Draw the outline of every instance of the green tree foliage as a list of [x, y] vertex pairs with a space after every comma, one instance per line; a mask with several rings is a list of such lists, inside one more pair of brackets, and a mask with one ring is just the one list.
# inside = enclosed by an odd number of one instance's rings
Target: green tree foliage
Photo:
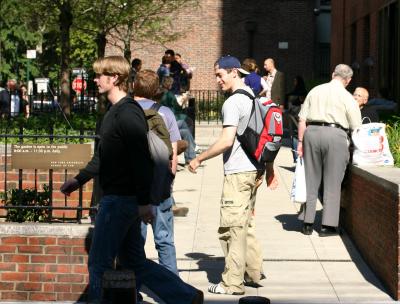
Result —
[[171, 22], [179, 10], [197, 5], [198, 0], [54, 0], [0, 0], [0, 74], [6, 78], [10, 77], [21, 78], [25, 77], [27, 63], [26, 50], [34, 48], [39, 44], [43, 52], [38, 54], [38, 59], [30, 61], [30, 69], [33, 76], [50, 77], [61, 91], [60, 103], [65, 113], [69, 114], [71, 93], [70, 72], [72, 67], [84, 67], [89, 69], [94, 59], [98, 57], [104, 56], [107, 43], [111, 43], [119, 47], [129, 61], [131, 56], [130, 50], [132, 42], [145, 42], [162, 44], [175, 39], [182, 33], [172, 29]]
[[92, 33], [97, 44], [97, 52], [99, 57], [104, 56], [106, 44], [107, 42], [121, 48], [126, 58], [130, 60], [130, 55], [131, 42], [141, 42], [158, 43], [162, 44], [176, 39], [182, 32], [172, 29], [171, 22], [180, 10], [190, 7], [194, 7], [198, 4], [198, 0], [142, 0], [138, 1], [126, 0], [94, 0], [89, 2], [81, 1], [80, 3], [81, 7], [80, 11], [88, 13], [77, 16], [77, 27], [81, 28], [84, 32]]
[[[27, 49], [35, 49], [40, 40], [41, 35], [36, 25], [32, 20], [28, 11], [22, 8], [19, 0], [1, 0], [0, 5], [0, 78], [5, 79], [13, 78], [21, 80], [25, 80], [27, 63], [26, 53]], [[39, 74], [38, 65], [34, 62], [30, 62], [30, 71], [34, 76]]]

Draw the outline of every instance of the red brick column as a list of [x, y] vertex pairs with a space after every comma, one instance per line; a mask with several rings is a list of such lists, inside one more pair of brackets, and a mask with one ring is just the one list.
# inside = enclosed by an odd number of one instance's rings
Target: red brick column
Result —
[[27, 223], [23, 224], [7, 223], [0, 223], [0, 301], [10, 300], [29, 301], [72, 301], [85, 300], [88, 283], [87, 258], [88, 245], [90, 242], [90, 225], [67, 224], [69, 225]]

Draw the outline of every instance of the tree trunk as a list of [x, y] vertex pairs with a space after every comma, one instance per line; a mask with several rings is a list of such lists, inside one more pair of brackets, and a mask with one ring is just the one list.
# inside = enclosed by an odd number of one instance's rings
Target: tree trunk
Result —
[[131, 60], [131, 53], [130, 46], [125, 45], [124, 50], [124, 56], [127, 60], [129, 63]]
[[105, 56], [105, 50], [107, 41], [105, 33], [98, 33], [97, 36], [96, 41], [97, 45], [98, 57], [100, 58]]
[[69, 1], [63, 1], [60, 8], [60, 13], [59, 17], [61, 37], [61, 81], [60, 85], [61, 87], [60, 104], [65, 114], [69, 115], [71, 111], [71, 106], [70, 99], [71, 95], [70, 72], [70, 66], [69, 68], [70, 60], [70, 28], [72, 24], [73, 16], [71, 10], [71, 6]]
[[127, 32], [125, 36], [124, 43], [124, 57], [128, 60], [126, 61], [131, 62], [131, 40], [133, 28], [133, 25], [130, 23], [127, 28]]

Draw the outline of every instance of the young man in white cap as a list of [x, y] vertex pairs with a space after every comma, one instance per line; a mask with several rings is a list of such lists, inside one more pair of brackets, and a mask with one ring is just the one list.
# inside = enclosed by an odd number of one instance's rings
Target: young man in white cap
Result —
[[[223, 130], [220, 137], [210, 148], [203, 152], [190, 162], [189, 170], [194, 173], [203, 161], [217, 156], [223, 153], [224, 165], [224, 181], [220, 212], [220, 223], [218, 234], [225, 257], [225, 267], [220, 284], [210, 284], [209, 292], [219, 294], [241, 295], [245, 293], [245, 283], [256, 286], [264, 276], [262, 272], [262, 260], [261, 247], [255, 236], [254, 212], [256, 192], [265, 170], [265, 165], [260, 165], [246, 154], [237, 138], [237, 134], [242, 134], [248, 123], [252, 107], [253, 100], [246, 95], [237, 93], [230, 96], [224, 103], [222, 108], [223, 124]], [[245, 85], [241, 77], [249, 73], [242, 69], [238, 59], [231, 56], [226, 56], [219, 59], [214, 65], [214, 69], [217, 82], [223, 91], [233, 93], [239, 89], [246, 90], [251, 96], [255, 96], [251, 89]], [[273, 181], [269, 185], [273, 188], [277, 186], [272, 164], [267, 165], [267, 180]]]

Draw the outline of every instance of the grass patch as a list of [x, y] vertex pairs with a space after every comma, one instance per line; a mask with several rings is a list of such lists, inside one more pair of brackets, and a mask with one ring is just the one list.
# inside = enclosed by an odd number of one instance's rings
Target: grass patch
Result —
[[386, 132], [388, 139], [390, 150], [394, 159], [394, 164], [395, 166], [400, 168], [400, 116], [394, 115], [387, 117], [384, 119], [386, 124]]

